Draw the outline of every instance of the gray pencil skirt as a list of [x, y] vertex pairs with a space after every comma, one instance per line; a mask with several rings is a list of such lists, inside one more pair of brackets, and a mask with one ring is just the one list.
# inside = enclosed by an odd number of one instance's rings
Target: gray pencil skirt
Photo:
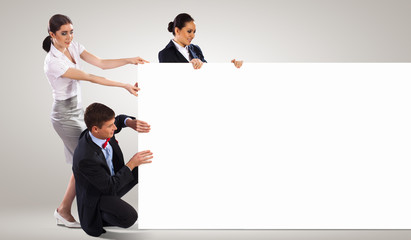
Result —
[[66, 161], [67, 163], [72, 164], [74, 151], [77, 146], [80, 134], [87, 128], [84, 122], [84, 112], [80, 105], [79, 107], [77, 96], [75, 96], [65, 100], [55, 100], [52, 107], [51, 121], [55, 130], [60, 137], [64, 144], [64, 149]]

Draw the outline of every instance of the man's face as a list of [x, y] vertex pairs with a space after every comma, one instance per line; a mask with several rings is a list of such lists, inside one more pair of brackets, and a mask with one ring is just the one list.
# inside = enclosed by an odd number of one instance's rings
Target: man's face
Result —
[[94, 136], [100, 139], [105, 139], [113, 137], [114, 133], [114, 132], [117, 128], [114, 123], [115, 122], [115, 118], [113, 118], [113, 119], [103, 123], [102, 127], [100, 128], [99, 128], [96, 126], [93, 127], [93, 132], [92, 132]]

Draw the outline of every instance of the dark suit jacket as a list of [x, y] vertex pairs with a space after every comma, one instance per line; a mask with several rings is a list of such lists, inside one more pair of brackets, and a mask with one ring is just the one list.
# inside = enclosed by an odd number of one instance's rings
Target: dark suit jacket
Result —
[[[114, 136], [109, 142], [113, 150], [113, 164], [115, 175], [111, 177], [109, 168], [101, 148], [94, 143], [89, 135], [89, 131], [85, 130], [80, 137], [78, 145], [74, 153], [73, 162], [73, 171], [76, 183], [76, 193], [79, 217], [82, 229], [88, 234], [92, 236], [99, 236], [106, 231], [103, 228], [103, 223], [99, 206], [99, 201], [102, 195], [108, 195], [121, 197], [126, 193], [134, 186], [138, 183], [138, 167], [134, 168], [132, 171], [125, 165], [122, 152]], [[115, 118], [115, 124], [117, 127], [115, 134], [121, 131], [124, 126], [124, 120], [130, 116], [120, 115]], [[133, 116], [129, 118], [135, 119]]]
[[[158, 55], [160, 64], [161, 63], [173, 63], [171, 62], [178, 63], [184, 63], [189, 62], [178, 50], [172, 40], [170, 40], [169, 44], [161, 51], [160, 51]], [[206, 62], [206, 61], [202, 52], [199, 46], [192, 44], [191, 43], [188, 47], [189, 53], [192, 58], [197, 58], [201, 60], [202, 62]]]

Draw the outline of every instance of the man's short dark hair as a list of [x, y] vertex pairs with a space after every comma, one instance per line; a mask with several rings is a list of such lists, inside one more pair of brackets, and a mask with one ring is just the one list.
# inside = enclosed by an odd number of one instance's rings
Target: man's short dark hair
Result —
[[84, 116], [84, 120], [89, 131], [91, 131], [91, 130], [93, 126], [97, 126], [98, 128], [102, 128], [103, 124], [108, 121], [113, 119], [115, 116], [115, 112], [110, 108], [103, 104], [99, 103], [91, 103], [86, 109]]

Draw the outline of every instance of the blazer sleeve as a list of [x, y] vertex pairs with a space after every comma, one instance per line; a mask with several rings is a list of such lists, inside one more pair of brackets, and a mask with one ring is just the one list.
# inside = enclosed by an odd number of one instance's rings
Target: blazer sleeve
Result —
[[160, 51], [158, 54], [158, 58], [160, 63], [169, 62], [168, 60], [167, 62], [167, 54], [164, 53], [164, 51]]
[[79, 162], [78, 171], [85, 180], [97, 189], [104, 195], [117, 195], [118, 192], [134, 180], [134, 175], [127, 166], [123, 166], [113, 177], [106, 171], [104, 171], [103, 161], [100, 161], [96, 158], [91, 158], [89, 159], [83, 159]]
[[[159, 52], [158, 56], [160, 64], [161, 63], [173, 63], [184, 62], [184, 60], [179, 59], [175, 50], [171, 48], [167, 48]], [[185, 62], [188, 62], [186, 59]]]
[[137, 184], [138, 184], [138, 167], [135, 167], [132, 172], [133, 176], [134, 176], [134, 180], [130, 182], [117, 192], [117, 196], [121, 197], [125, 195], [127, 193]]
[[115, 124], [117, 128], [117, 131], [116, 129], [115, 134], [119, 133], [122, 129], [122, 128], [127, 127], [124, 123], [124, 122], [127, 118], [136, 119], [135, 117], [122, 114], [120, 115], [118, 115], [115, 119]]

